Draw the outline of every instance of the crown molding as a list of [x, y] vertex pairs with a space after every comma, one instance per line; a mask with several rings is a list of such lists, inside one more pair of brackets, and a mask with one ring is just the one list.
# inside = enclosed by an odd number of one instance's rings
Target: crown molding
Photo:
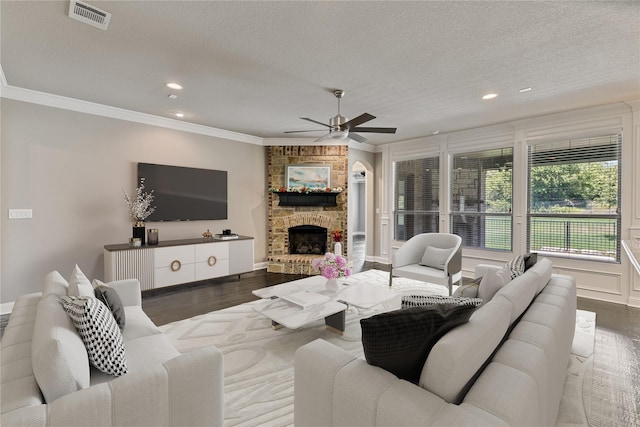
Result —
[[257, 145], [264, 145], [263, 138], [182, 121], [114, 107], [67, 97], [26, 89], [8, 85], [0, 66], [0, 97], [30, 103], [89, 114], [144, 124], [197, 134]]

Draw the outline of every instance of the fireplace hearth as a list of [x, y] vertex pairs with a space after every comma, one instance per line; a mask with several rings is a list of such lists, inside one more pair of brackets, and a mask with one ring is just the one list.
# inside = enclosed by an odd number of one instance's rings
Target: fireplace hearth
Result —
[[292, 255], [298, 254], [307, 255], [322, 255], [326, 252], [327, 236], [327, 229], [323, 227], [308, 225], [302, 225], [289, 228], [288, 232], [289, 248], [289, 254]]

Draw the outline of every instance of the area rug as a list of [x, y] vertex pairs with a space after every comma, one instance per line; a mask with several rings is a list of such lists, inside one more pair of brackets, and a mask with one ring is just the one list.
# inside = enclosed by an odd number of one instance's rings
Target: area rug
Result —
[[[318, 338], [323, 339], [343, 349], [355, 357], [363, 357], [359, 319], [372, 315], [375, 311], [358, 311], [352, 308], [347, 312], [345, 332], [342, 336], [327, 330], [323, 322], [319, 321], [297, 330], [282, 329], [272, 330], [270, 321], [252, 310], [255, 301], [164, 325], [161, 329], [181, 353], [213, 344], [224, 353], [225, 375], [225, 426], [293, 426], [293, 375], [294, 353], [296, 349]], [[437, 295], [447, 295], [445, 287], [394, 277], [394, 286], [400, 293], [415, 292]], [[562, 425], [581, 425], [577, 421], [584, 412], [581, 407], [582, 394], [572, 391], [561, 409]], [[355, 284], [362, 282], [379, 286], [388, 286], [388, 272], [377, 270], [369, 270], [350, 277], [348, 281]], [[580, 364], [573, 369], [572, 384], [582, 384], [587, 368]], [[582, 337], [576, 348], [582, 354], [589, 351], [588, 339]], [[593, 338], [591, 338], [591, 352], [593, 352]]]

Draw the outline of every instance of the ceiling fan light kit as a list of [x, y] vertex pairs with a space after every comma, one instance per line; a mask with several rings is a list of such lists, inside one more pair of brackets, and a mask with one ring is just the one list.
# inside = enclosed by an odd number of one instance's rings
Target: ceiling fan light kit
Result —
[[[395, 133], [397, 128], [367, 127], [358, 127], [358, 125], [365, 123], [376, 118], [376, 117], [368, 113], [364, 113], [350, 120], [340, 114], [340, 101], [345, 93], [343, 90], [334, 90], [333, 93], [338, 100], [338, 111], [336, 116], [330, 118], [328, 124], [309, 118], [301, 117], [301, 119], [330, 128], [329, 133], [315, 140], [314, 142], [320, 142], [329, 139], [343, 140], [349, 138], [358, 142], [363, 142], [367, 140], [366, 138], [353, 132], [388, 133]], [[316, 132], [320, 130], [301, 130], [299, 131], [285, 131], [285, 133]]]

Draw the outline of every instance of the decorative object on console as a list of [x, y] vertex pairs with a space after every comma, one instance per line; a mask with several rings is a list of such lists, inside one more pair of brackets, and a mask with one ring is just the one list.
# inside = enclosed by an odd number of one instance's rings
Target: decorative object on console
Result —
[[136, 194], [135, 199], [131, 197], [123, 190], [125, 200], [129, 209], [130, 216], [134, 223], [132, 232], [133, 238], [139, 238], [143, 246], [145, 242], [145, 219], [151, 215], [156, 209], [150, 205], [154, 199], [153, 189], [151, 192], [144, 192], [144, 177], [140, 177], [140, 185], [136, 188]]
[[348, 264], [348, 261], [342, 256], [327, 252], [323, 258], [315, 258], [312, 262], [312, 268], [316, 271], [320, 271], [321, 275], [327, 279], [328, 279], [326, 286], [328, 290], [334, 292], [338, 290], [337, 281], [332, 282], [331, 280], [333, 280], [344, 277], [349, 277], [352, 273], [352, 271]]
[[204, 240], [209, 240], [213, 239], [213, 235], [208, 228], [202, 235]]
[[153, 228], [148, 230], [148, 236], [147, 243], [150, 245], [157, 245], [158, 243], [159, 231], [157, 228]]
[[335, 243], [334, 244], [334, 251], [335, 255], [342, 255], [342, 244], [341, 242], [343, 238], [343, 235], [341, 230], [338, 229], [333, 231], [332, 236], [333, 239]]
[[[140, 247], [141, 245], [141, 239], [138, 237], [131, 237], [129, 240], [129, 246], [134, 247]], [[135, 235], [135, 232], [134, 233]]]

